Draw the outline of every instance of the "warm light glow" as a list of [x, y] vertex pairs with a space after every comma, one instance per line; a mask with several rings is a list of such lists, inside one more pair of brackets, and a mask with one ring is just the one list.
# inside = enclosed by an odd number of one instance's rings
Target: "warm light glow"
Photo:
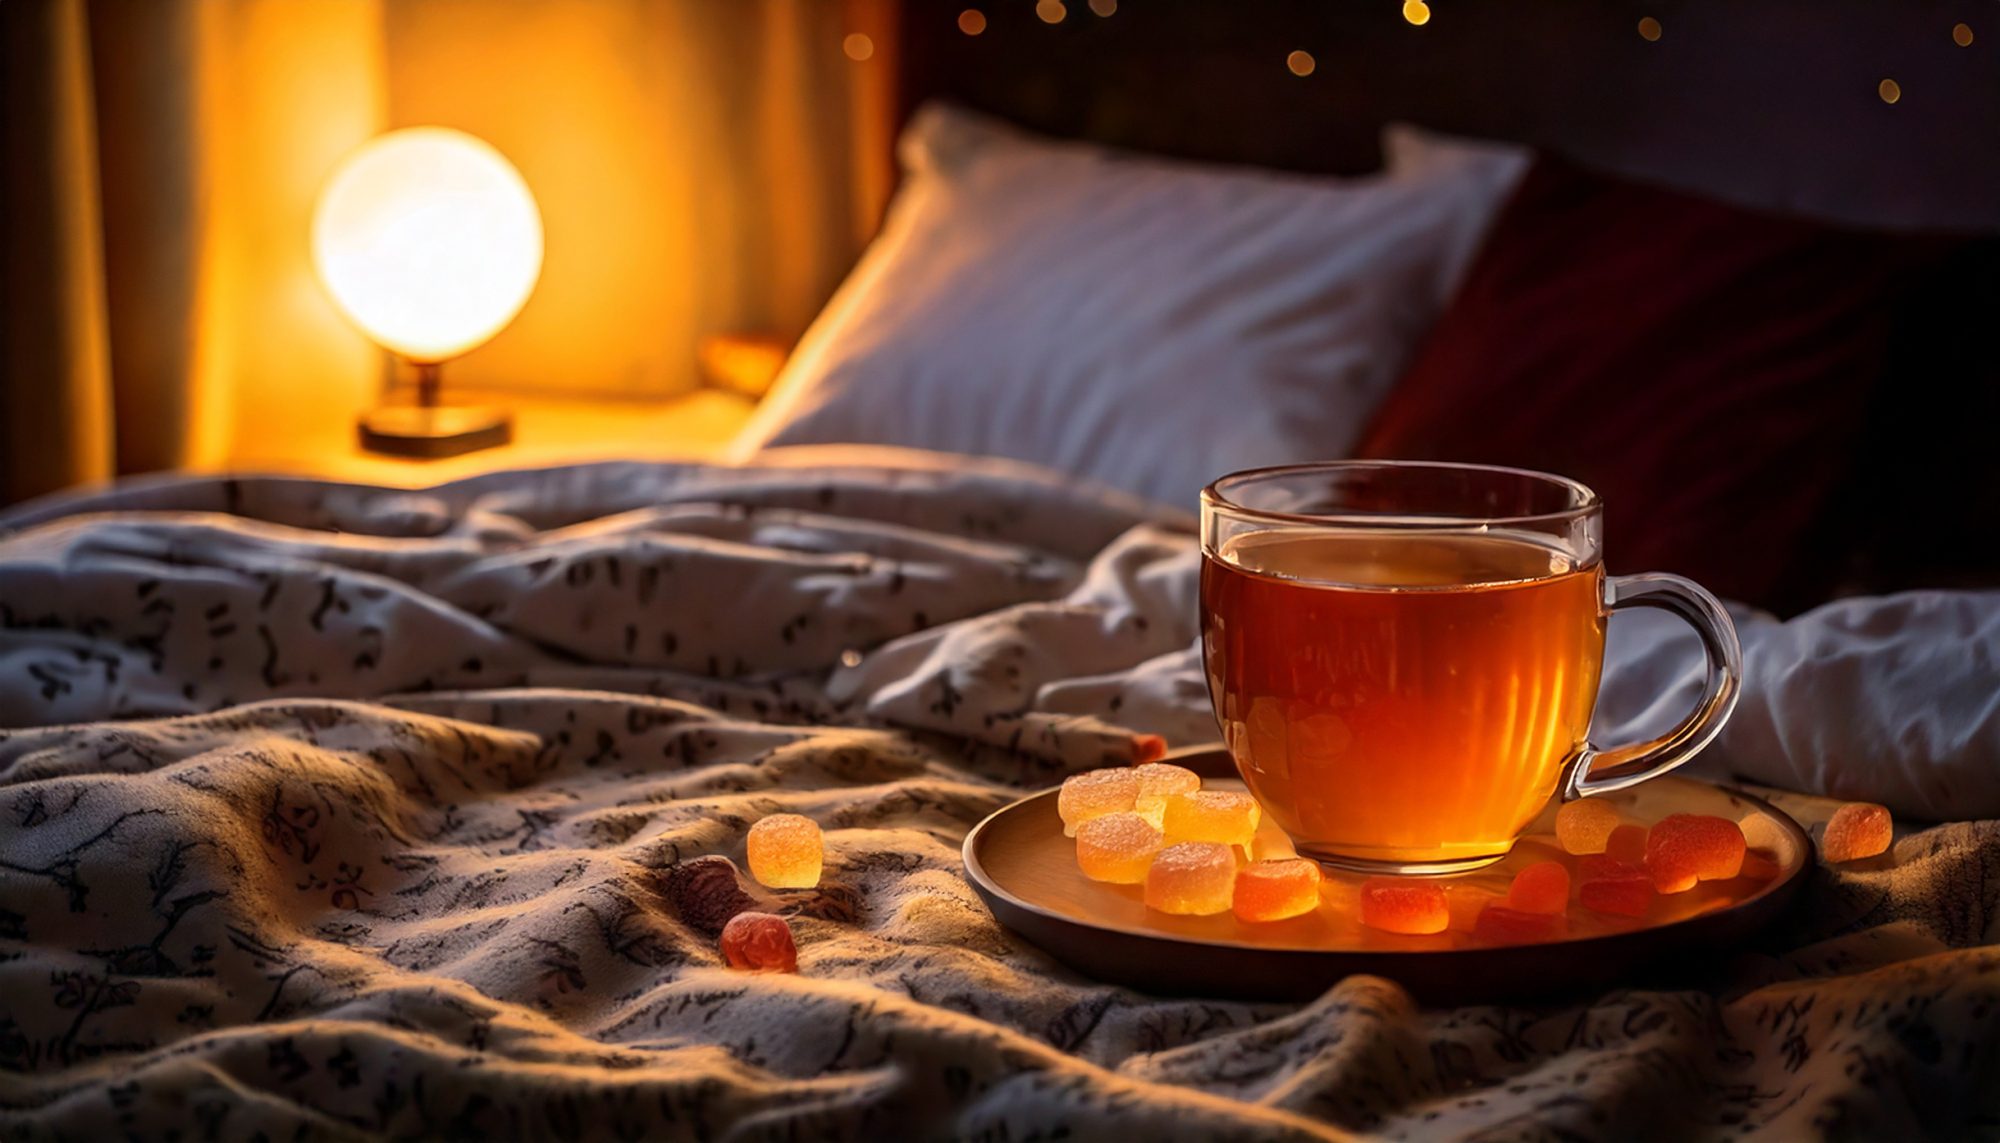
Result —
[[987, 27], [987, 19], [979, 9], [968, 9], [962, 11], [958, 16], [957, 25], [962, 32], [969, 36], [976, 36], [982, 33]]
[[1423, 0], [1406, 0], [1402, 8], [1403, 18], [1413, 26], [1422, 26], [1429, 21], [1431, 14], [1428, 4]]
[[1067, 10], [1061, 0], [1038, 0], [1035, 9], [1036, 15], [1044, 22], [1050, 24], [1060, 23], [1067, 16]]
[[428, 127], [396, 131], [371, 141], [343, 162], [321, 195], [311, 229], [315, 270], [341, 310], [377, 343], [415, 362], [436, 362], [458, 356], [487, 341], [513, 318], [532, 292], [542, 264], [544, 231], [534, 199], [518, 172], [497, 150], [470, 135], [446, 128]]
[[861, 33], [852, 33], [845, 37], [843, 44], [843, 50], [847, 57], [857, 62], [869, 60], [874, 53], [874, 46], [871, 38]]
[[1110, 17], [1117, 11], [1118, 5], [1117, 0], [1089, 0], [1089, 7], [1092, 12], [1099, 17]]
[[1884, 103], [1893, 104], [1899, 101], [1901, 94], [1900, 86], [1894, 79], [1883, 79], [1878, 86], [1878, 94]]
[[1969, 47], [1973, 42], [1974, 38], [1972, 30], [1966, 23], [1959, 23], [1953, 28], [1952, 37], [1955, 44], [1962, 47]]
[[1657, 42], [1661, 37], [1663, 29], [1661, 23], [1654, 17], [1648, 16], [1640, 19], [1638, 23], [1638, 32], [1642, 38], [1650, 42]]
[[1303, 77], [1309, 75], [1314, 71], [1316, 64], [1314, 57], [1308, 52], [1301, 50], [1295, 50], [1289, 54], [1286, 61], [1288, 69], [1295, 75]]

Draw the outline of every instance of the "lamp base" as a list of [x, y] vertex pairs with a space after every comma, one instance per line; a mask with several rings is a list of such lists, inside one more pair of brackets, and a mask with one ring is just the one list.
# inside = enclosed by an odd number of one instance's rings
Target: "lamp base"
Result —
[[388, 406], [369, 411], [357, 424], [359, 443], [364, 450], [390, 455], [422, 459], [441, 459], [508, 444], [512, 437], [510, 415], [504, 410], [489, 407], [420, 406]]

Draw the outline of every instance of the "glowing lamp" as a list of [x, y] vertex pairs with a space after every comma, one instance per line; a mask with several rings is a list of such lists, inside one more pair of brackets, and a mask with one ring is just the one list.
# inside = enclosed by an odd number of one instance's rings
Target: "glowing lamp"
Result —
[[493, 146], [462, 132], [436, 126], [393, 131], [366, 144], [343, 162], [320, 196], [312, 226], [313, 259], [319, 277], [340, 310], [375, 342], [417, 366], [417, 404], [379, 408], [364, 416], [359, 429], [364, 448], [404, 455], [439, 458], [505, 443], [512, 433], [508, 416], [499, 410], [444, 406], [439, 403], [440, 364], [488, 341], [518, 313], [536, 284], [543, 258], [543, 231], [535, 200], [517, 170]]

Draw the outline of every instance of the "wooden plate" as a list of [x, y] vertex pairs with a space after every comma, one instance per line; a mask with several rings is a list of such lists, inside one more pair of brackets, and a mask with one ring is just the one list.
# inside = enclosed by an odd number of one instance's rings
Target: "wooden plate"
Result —
[[[1172, 916], [1145, 908], [1139, 886], [1108, 885], [1083, 878], [1074, 861], [1074, 842], [1063, 836], [1054, 788], [1020, 800], [987, 817], [967, 835], [963, 850], [967, 877], [998, 920], [1053, 956], [1091, 977], [1157, 993], [1265, 999], [1310, 999], [1350, 973], [1369, 973], [1396, 980], [1424, 1002], [1441, 1004], [1549, 998], [1625, 982], [1676, 958], [1706, 962], [1777, 917], [1795, 896], [1814, 860], [1811, 839], [1787, 814], [1746, 793], [1670, 775], [1607, 797], [1629, 818], [1650, 824], [1673, 812], [1765, 819], [1779, 873], [1770, 881], [1703, 882], [1690, 892], [1659, 896], [1646, 918], [1614, 918], [1573, 906], [1568, 939], [1538, 944], [1479, 947], [1466, 931], [1481, 899], [1504, 892], [1516, 869], [1555, 856], [1552, 805], [1502, 862], [1470, 873], [1440, 878], [1454, 907], [1452, 929], [1432, 936], [1401, 936], [1365, 928], [1351, 918], [1360, 876], [1328, 871], [1323, 907], [1306, 916], [1268, 924], [1245, 924], [1227, 913], [1208, 917]], [[1167, 759], [1201, 774], [1205, 788], [1241, 789], [1232, 761], [1220, 747], [1179, 751]], [[1258, 856], [1290, 854], [1289, 842], [1267, 820], [1257, 839]]]

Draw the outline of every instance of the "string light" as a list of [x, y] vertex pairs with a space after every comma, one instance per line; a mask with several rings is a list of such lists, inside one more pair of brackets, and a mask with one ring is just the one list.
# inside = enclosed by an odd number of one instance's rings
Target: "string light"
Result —
[[967, 8], [960, 13], [957, 20], [957, 26], [963, 34], [970, 36], [980, 35], [987, 28], [987, 19], [979, 9]]
[[1035, 9], [1036, 15], [1044, 22], [1052, 25], [1062, 22], [1067, 14], [1066, 6], [1059, 0], [1038, 0]]
[[1887, 104], [1894, 104], [1898, 102], [1901, 96], [1900, 85], [1893, 79], [1884, 78], [1878, 86], [1878, 93], [1883, 102]]
[[1966, 23], [1960, 23], [1953, 28], [1952, 36], [1954, 43], [1961, 47], [1968, 47], [1972, 44], [1974, 39], [1972, 29]]
[[1648, 42], [1656, 42], [1661, 38], [1663, 30], [1660, 22], [1654, 17], [1648, 16], [1640, 19], [1638, 23], [1638, 34]]
[[847, 57], [857, 62], [866, 61], [874, 55], [874, 46], [871, 38], [861, 33], [852, 33], [845, 37], [843, 44], [843, 50]]
[[1429, 21], [1431, 14], [1429, 6], [1424, 0], [1405, 0], [1402, 9], [1402, 16], [1410, 24], [1414, 26], [1422, 26]]
[[1309, 76], [1315, 69], [1317, 63], [1311, 54], [1302, 50], [1296, 50], [1287, 55], [1287, 66], [1293, 75], [1302, 77]]
[[1096, 16], [1108, 18], [1117, 12], [1118, 5], [1117, 0], [1089, 0], [1089, 8]]

